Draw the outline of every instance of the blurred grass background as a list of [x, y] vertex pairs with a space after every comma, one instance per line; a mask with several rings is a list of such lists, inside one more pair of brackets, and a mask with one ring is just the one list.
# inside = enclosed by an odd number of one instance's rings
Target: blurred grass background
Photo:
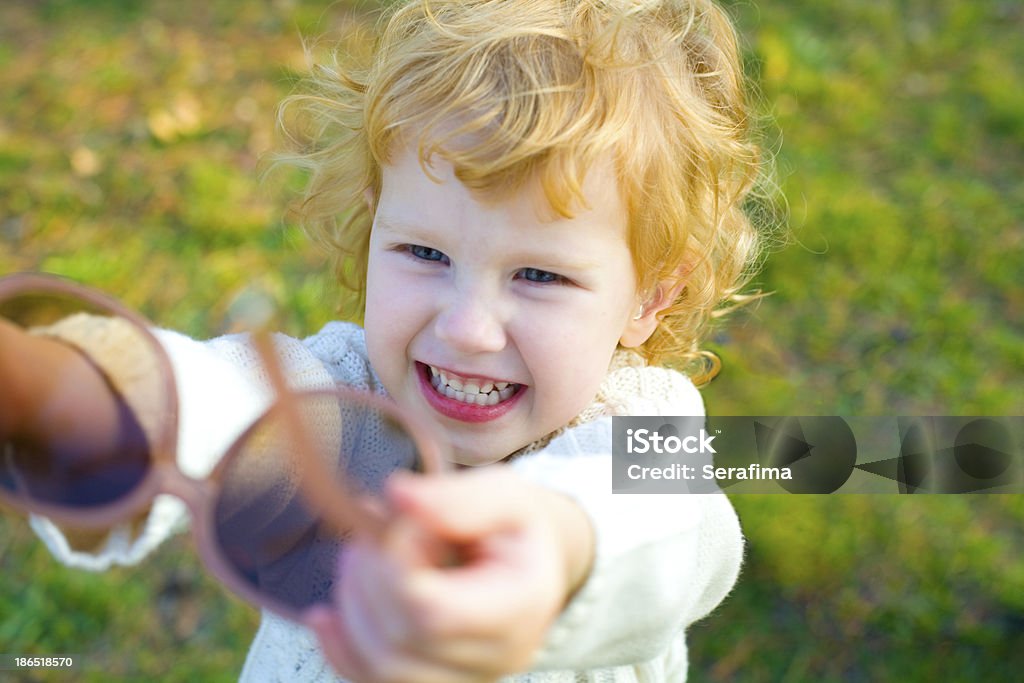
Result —
[[[728, 3], [743, 32], [749, 69], [760, 85], [781, 186], [789, 202], [791, 243], [775, 250], [755, 284], [775, 293], [719, 330], [712, 343], [726, 369], [704, 392], [710, 411], [718, 414], [1021, 415], [1024, 380], [1024, 33], [1024, 4], [1015, 1], [893, 0], [874, 2], [794, 0]], [[180, 0], [5, 0], [0, 11], [0, 273], [35, 269], [60, 273], [106, 290], [163, 325], [205, 338], [222, 331], [229, 303], [253, 286], [274, 296], [282, 309], [280, 327], [294, 335], [312, 332], [333, 315], [321, 257], [281, 217], [288, 178], [258, 184], [257, 161], [273, 144], [274, 107], [305, 69], [300, 37], [337, 33], [377, 6], [371, 2]], [[1020, 496], [733, 497], [749, 541], [743, 578], [725, 605], [691, 632], [691, 681], [1012, 681], [1024, 672], [1024, 500]], [[236, 680], [258, 617], [205, 576], [187, 539], [174, 539], [144, 565], [94, 576], [56, 565], [20, 519], [0, 517], [0, 653], [81, 655], [83, 670], [4, 675], [19, 681]]]

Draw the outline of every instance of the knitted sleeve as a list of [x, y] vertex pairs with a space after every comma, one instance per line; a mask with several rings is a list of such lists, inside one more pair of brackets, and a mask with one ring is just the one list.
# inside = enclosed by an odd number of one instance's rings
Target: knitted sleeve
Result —
[[540, 451], [513, 461], [512, 466], [524, 476], [574, 498], [590, 516], [596, 538], [595, 561], [589, 578], [554, 625], [536, 662], [537, 670], [590, 670], [607, 667], [628, 667], [632, 673], [624, 677], [621, 668], [608, 680], [644, 680], [642, 668], [671, 666], [671, 673], [659, 668], [659, 680], [683, 680], [686, 674], [684, 628], [712, 611], [731, 589], [738, 575], [742, 554], [742, 537], [735, 513], [725, 495], [612, 494], [611, 418], [607, 413], [643, 415], [703, 415], [703, 405], [698, 392], [686, 378], [669, 370], [631, 365], [612, 371], [602, 390], [607, 414], [563, 432]]

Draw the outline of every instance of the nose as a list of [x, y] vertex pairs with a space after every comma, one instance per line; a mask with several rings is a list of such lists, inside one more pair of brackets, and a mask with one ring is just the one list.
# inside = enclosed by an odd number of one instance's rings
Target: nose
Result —
[[464, 354], [491, 353], [500, 351], [506, 346], [507, 340], [505, 326], [500, 314], [498, 302], [478, 291], [455, 292], [450, 300], [443, 304], [435, 320], [435, 333], [439, 340]]

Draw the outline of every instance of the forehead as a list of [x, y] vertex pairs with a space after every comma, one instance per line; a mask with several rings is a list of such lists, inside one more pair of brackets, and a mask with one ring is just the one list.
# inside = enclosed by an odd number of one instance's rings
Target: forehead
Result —
[[584, 203], [576, 202], [571, 216], [562, 216], [553, 209], [537, 173], [523, 183], [493, 192], [483, 192], [472, 189], [459, 180], [451, 163], [439, 156], [432, 157], [429, 164], [422, 163], [416, 151], [406, 149], [396, 154], [382, 168], [382, 186], [377, 208], [378, 221], [394, 225], [447, 225], [470, 221], [520, 227], [525, 229], [547, 227], [546, 233], [561, 232], [558, 228], [586, 227], [590, 233], [602, 232], [625, 241], [628, 217], [613, 164], [610, 158], [597, 164], [586, 173], [581, 189]]

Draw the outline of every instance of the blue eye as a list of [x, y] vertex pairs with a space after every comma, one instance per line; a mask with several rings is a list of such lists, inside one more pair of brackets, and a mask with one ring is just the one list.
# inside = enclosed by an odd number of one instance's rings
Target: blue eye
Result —
[[562, 283], [567, 281], [564, 277], [555, 273], [534, 268], [522, 268], [519, 272], [521, 278], [531, 282], [544, 284], [547, 283]]
[[409, 253], [414, 257], [421, 260], [430, 261], [434, 261], [448, 263], [448, 257], [442, 252], [436, 249], [419, 245], [408, 245], [407, 248]]

